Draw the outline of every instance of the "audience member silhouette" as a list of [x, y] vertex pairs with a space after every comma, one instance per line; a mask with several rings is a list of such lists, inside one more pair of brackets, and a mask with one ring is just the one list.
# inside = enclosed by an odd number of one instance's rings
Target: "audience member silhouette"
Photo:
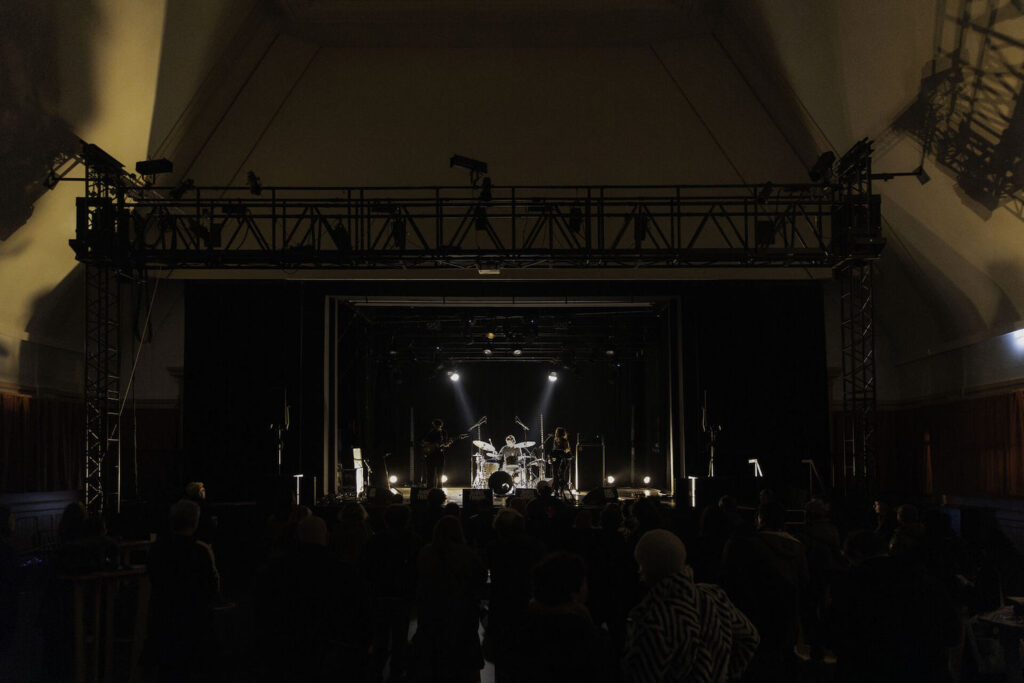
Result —
[[217, 584], [210, 552], [196, 541], [194, 535], [199, 523], [200, 507], [192, 501], [180, 500], [170, 508], [169, 533], [161, 535], [151, 549], [147, 568], [151, 585], [148, 626], [144, 662], [158, 670], [160, 680], [173, 681], [204, 680], [215, 676], [218, 647], [213, 618], [213, 608], [219, 597]]
[[258, 650], [261, 655], [263, 679], [267, 681], [297, 682], [334, 680], [341, 671], [357, 673], [357, 679], [364, 678], [371, 633], [365, 626], [370, 618], [370, 598], [356, 565], [341, 561], [328, 550], [328, 536], [326, 524], [322, 518], [310, 514], [296, 525], [296, 547], [290, 554], [274, 561], [257, 580], [254, 603]]
[[524, 518], [513, 509], [503, 509], [494, 519], [495, 538], [486, 548], [487, 565], [490, 571], [491, 585], [485, 645], [487, 658], [495, 663], [496, 683], [504, 683], [512, 675], [507, 671], [517, 657], [515, 635], [521, 631], [530, 599], [530, 570], [542, 555], [542, 545], [526, 533]]
[[216, 517], [210, 515], [207, 506], [207, 493], [204, 482], [197, 481], [186, 483], [184, 499], [193, 501], [199, 506], [201, 511], [199, 527], [195, 535], [196, 539], [212, 546], [215, 540], [217, 521]]
[[586, 567], [583, 559], [576, 554], [557, 552], [547, 556], [532, 569], [534, 599], [530, 603], [524, 626], [516, 633], [519, 643], [514, 680], [526, 683], [561, 683], [565, 681], [578, 680], [599, 683], [614, 680], [615, 663], [600, 632], [594, 625], [586, 608], [587, 590]]
[[451, 516], [442, 516], [435, 525], [432, 541], [421, 550], [418, 558], [417, 607], [417, 628], [412, 645], [414, 661], [410, 678], [414, 682], [433, 682], [458, 683], [479, 681], [483, 660], [479, 636], [480, 604], [486, 583], [486, 572], [481, 562], [466, 544], [459, 519]]
[[372, 680], [377, 681], [382, 679], [386, 664], [390, 659], [390, 680], [402, 680], [408, 668], [408, 635], [411, 617], [410, 606], [414, 600], [417, 574], [416, 563], [421, 541], [410, 529], [411, 509], [404, 505], [389, 505], [384, 514], [384, 530], [368, 540], [364, 555], [364, 570], [372, 598], [373, 625]]
[[875, 525], [874, 532], [888, 544], [892, 537], [897, 525], [896, 520], [896, 515], [886, 500], [882, 498], [877, 498], [873, 504], [873, 509], [875, 516]]
[[734, 604], [747, 615], [760, 633], [761, 643], [746, 679], [758, 681], [787, 680], [793, 678], [796, 664], [794, 650], [798, 640], [806, 599], [808, 576], [805, 548], [797, 539], [784, 531], [785, 510], [777, 501], [760, 504], [757, 514], [757, 533], [747, 536], [736, 536], [727, 543], [723, 557], [722, 584]]
[[836, 682], [868, 681], [884, 683], [902, 681], [951, 681], [948, 653], [960, 636], [959, 617], [948, 595], [936, 581], [926, 574], [887, 555], [885, 541], [872, 532], [858, 531], [850, 534], [845, 545], [845, 552], [852, 565], [849, 573], [834, 582], [831, 618], [837, 662]]
[[15, 518], [10, 508], [0, 505], [0, 654], [4, 654], [12, 641], [18, 621], [17, 561], [12, 541], [15, 526]]
[[331, 551], [342, 561], [357, 565], [361, 562], [365, 548], [372, 534], [365, 508], [359, 502], [347, 502], [338, 514], [338, 522], [331, 535], [330, 542]]
[[628, 683], [654, 683], [675, 682], [716, 683], [741, 676], [758, 647], [758, 632], [744, 614], [732, 604], [723, 590], [716, 586], [694, 583], [691, 569], [686, 565], [686, 547], [679, 538], [667, 530], [653, 530], [644, 534], [637, 542], [635, 554], [643, 578], [650, 591], [631, 612], [622, 671]]

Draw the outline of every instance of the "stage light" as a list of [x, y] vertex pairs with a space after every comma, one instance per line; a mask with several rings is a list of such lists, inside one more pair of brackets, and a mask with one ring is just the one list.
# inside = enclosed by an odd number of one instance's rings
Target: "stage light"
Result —
[[493, 351], [492, 347], [489, 345], [483, 349], [483, 353], [484, 355], [489, 357], [493, 355]]
[[483, 202], [490, 202], [492, 199], [492, 181], [486, 176], [482, 181], [481, 188], [478, 199]]
[[447, 483], [448, 479], [448, 478], [446, 475], [442, 474], [441, 478], [441, 482], [443, 483]]
[[548, 381], [553, 383], [557, 381], [559, 377], [558, 378], [558, 373], [554, 371], [551, 371], [548, 376]]
[[651, 495], [651, 491], [649, 489], [645, 489], [644, 491], [644, 495], [645, 497], [649, 497]]
[[609, 357], [614, 357], [616, 353], [614, 349], [610, 348], [609, 348], [605, 350], [605, 355]]
[[454, 383], [459, 381], [460, 377], [459, 373], [456, 371], [450, 371], [448, 374], [448, 379], [449, 377], [450, 381]]
[[173, 172], [173, 163], [169, 160], [161, 158], [136, 162], [136, 172], [142, 175], [154, 175]]
[[820, 156], [808, 173], [812, 182], [829, 182], [832, 175], [832, 167], [836, 158], [835, 152], [827, 151]]
[[397, 483], [398, 479], [396, 475], [392, 475], [389, 477], [389, 481], [392, 485], [393, 484]]
[[607, 483], [610, 485], [614, 484], [615, 478], [614, 476], [610, 475], [608, 475], [606, 479]]
[[390, 490], [391, 493], [396, 496], [400, 495], [399, 491], [397, 489], [392, 487]]
[[485, 335], [487, 339], [491, 340], [495, 339], [496, 335], [494, 331], [488, 331]]
[[643, 478], [643, 482], [645, 485], [649, 485], [651, 481], [651, 477], [649, 476], [644, 476]]
[[450, 158], [450, 167], [459, 167], [464, 168], [474, 173], [482, 175], [488, 173], [488, 166], [486, 162], [481, 161], [460, 155], [456, 154]]
[[517, 357], [521, 356], [523, 352], [521, 348], [514, 348], [512, 351], [513, 356]]
[[262, 184], [260, 178], [250, 169], [247, 174], [247, 181], [251, 195], [260, 195], [262, 192]]
[[927, 184], [931, 179], [928, 173], [924, 170], [923, 165], [915, 169], [914, 174], [917, 179], [921, 185]]
[[1015, 344], [1018, 349], [1024, 349], [1024, 329], [1020, 329], [1012, 332], [1012, 338]]

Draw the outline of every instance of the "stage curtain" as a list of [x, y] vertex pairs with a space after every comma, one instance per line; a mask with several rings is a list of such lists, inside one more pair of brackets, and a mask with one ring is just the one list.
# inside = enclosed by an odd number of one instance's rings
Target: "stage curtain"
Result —
[[[877, 439], [879, 482], [883, 491], [933, 494], [952, 494], [997, 497], [1024, 497], [1024, 390], [1011, 393], [940, 404], [879, 411]], [[836, 416], [833, 444], [842, 448], [842, 418]]]
[[0, 391], [0, 492], [9, 493], [80, 489], [84, 442], [84, 408], [81, 400], [30, 396]]

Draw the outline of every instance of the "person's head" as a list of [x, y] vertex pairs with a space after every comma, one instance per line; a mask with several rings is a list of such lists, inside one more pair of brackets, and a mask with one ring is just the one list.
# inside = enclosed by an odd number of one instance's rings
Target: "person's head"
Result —
[[173, 534], [185, 536], [189, 536], [193, 535], [198, 527], [201, 512], [198, 504], [190, 500], [182, 499], [173, 504], [170, 509], [169, 520], [170, 530]]
[[426, 498], [427, 504], [430, 509], [440, 510], [442, 509], [447, 499], [447, 494], [441, 489], [436, 488], [428, 490]]
[[84, 537], [86, 532], [86, 521], [88, 516], [86, 506], [79, 501], [74, 501], [66, 506], [62, 514], [58, 527], [58, 532], [60, 539], [64, 542], [69, 542], [78, 540]]
[[823, 500], [819, 498], [812, 498], [805, 506], [805, 511], [808, 522], [820, 521], [826, 519], [828, 515], [828, 510], [827, 506]]
[[650, 586], [654, 585], [674, 574], [686, 568], [687, 551], [683, 542], [673, 533], [667, 530], [657, 529], [645, 533], [638, 542], [634, 552], [635, 558], [639, 567], [642, 579]]
[[736, 512], [738, 505], [737, 501], [734, 496], [726, 494], [720, 497], [718, 501], [718, 508], [725, 512]]
[[384, 523], [386, 528], [391, 531], [399, 531], [407, 529], [411, 520], [411, 510], [408, 506], [399, 504], [392, 504], [387, 507], [384, 514]]
[[510, 496], [506, 498], [506, 508], [511, 509], [517, 512], [525, 518], [528, 504], [526, 500], [518, 496]]
[[600, 525], [603, 530], [618, 530], [622, 525], [624, 520], [621, 505], [617, 502], [608, 502], [602, 509], [600, 515]]
[[913, 524], [919, 522], [919, 511], [914, 505], [908, 504], [903, 504], [897, 510], [897, 520], [900, 525], [904, 525]]
[[297, 524], [306, 518], [312, 515], [312, 510], [306, 506], [302, 505], [296, 505], [289, 515], [288, 522], [292, 524]]
[[508, 435], [505, 440], [506, 441], [506, 445], [511, 446], [515, 444], [516, 442], [516, 438], [512, 435]]
[[574, 528], [584, 530], [589, 530], [593, 528], [593, 519], [591, 511], [587, 509], [580, 509], [577, 513], [574, 520], [573, 525]]
[[0, 504], [0, 538], [9, 538], [13, 535], [15, 527], [15, 518], [10, 508]]
[[366, 522], [368, 515], [364, 507], [359, 502], [350, 501], [343, 506], [338, 514], [340, 522], [344, 525], [360, 525]]
[[562, 427], [557, 427], [554, 433], [554, 437], [558, 439], [566, 439], [567, 435], [566, 430]]
[[443, 428], [444, 424], [442, 420], [440, 419], [435, 419], [431, 421], [431, 424], [434, 429], [439, 430]]
[[872, 531], [861, 530], [850, 533], [844, 544], [843, 553], [851, 563], [857, 564], [871, 558], [887, 555], [887, 541]]
[[460, 520], [456, 517], [448, 515], [444, 515], [436, 523], [433, 530], [432, 543], [437, 546], [442, 547], [447, 547], [464, 544], [465, 540]]
[[536, 486], [537, 496], [540, 498], [549, 498], [552, 494], [552, 488], [549, 482], [545, 480], [540, 480]]
[[525, 519], [522, 514], [511, 508], [507, 508], [500, 511], [495, 517], [493, 523], [493, 527], [498, 537], [506, 538], [515, 535], [521, 534], [525, 532]]
[[193, 481], [185, 485], [185, 497], [196, 502], [206, 501], [206, 491], [204, 483], [200, 481]]
[[889, 514], [890, 506], [888, 502], [883, 499], [879, 498], [874, 501], [873, 508], [874, 512], [878, 515], [883, 516]]
[[777, 500], [776, 494], [774, 490], [770, 488], [764, 488], [759, 493], [759, 504], [770, 502], [776, 502]]
[[443, 510], [443, 514], [448, 516], [460, 517], [460, 509], [457, 503], [453, 502], [449, 502], [444, 506]]
[[765, 502], [758, 506], [757, 515], [757, 525], [759, 530], [776, 531], [783, 531], [785, 523], [785, 510], [781, 504], [777, 502]]
[[545, 606], [554, 606], [572, 603], [579, 605], [585, 604], [587, 596], [586, 565], [580, 556], [565, 552], [556, 552], [545, 557], [532, 570], [534, 599]]
[[299, 544], [317, 545], [326, 548], [328, 540], [328, 533], [326, 523], [321, 517], [314, 515], [310, 515], [301, 520], [296, 527], [296, 539]]

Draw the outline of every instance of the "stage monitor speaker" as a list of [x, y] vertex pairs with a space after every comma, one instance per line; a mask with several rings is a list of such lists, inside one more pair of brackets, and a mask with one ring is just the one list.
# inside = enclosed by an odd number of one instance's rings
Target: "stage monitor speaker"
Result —
[[537, 493], [536, 489], [530, 488], [517, 488], [515, 491], [515, 496], [528, 502], [532, 500], [537, 497]]
[[595, 490], [605, 484], [604, 478], [605, 473], [602, 468], [603, 451], [605, 447], [598, 441], [580, 443], [578, 450], [578, 461], [579, 481], [575, 483], [575, 488], [583, 490]]
[[366, 488], [366, 500], [367, 504], [381, 506], [394, 503], [401, 504], [403, 501], [401, 494], [394, 493], [388, 488], [371, 486]]
[[481, 508], [493, 505], [493, 492], [489, 489], [464, 488], [462, 491], [463, 510], [466, 515], [476, 514]]

